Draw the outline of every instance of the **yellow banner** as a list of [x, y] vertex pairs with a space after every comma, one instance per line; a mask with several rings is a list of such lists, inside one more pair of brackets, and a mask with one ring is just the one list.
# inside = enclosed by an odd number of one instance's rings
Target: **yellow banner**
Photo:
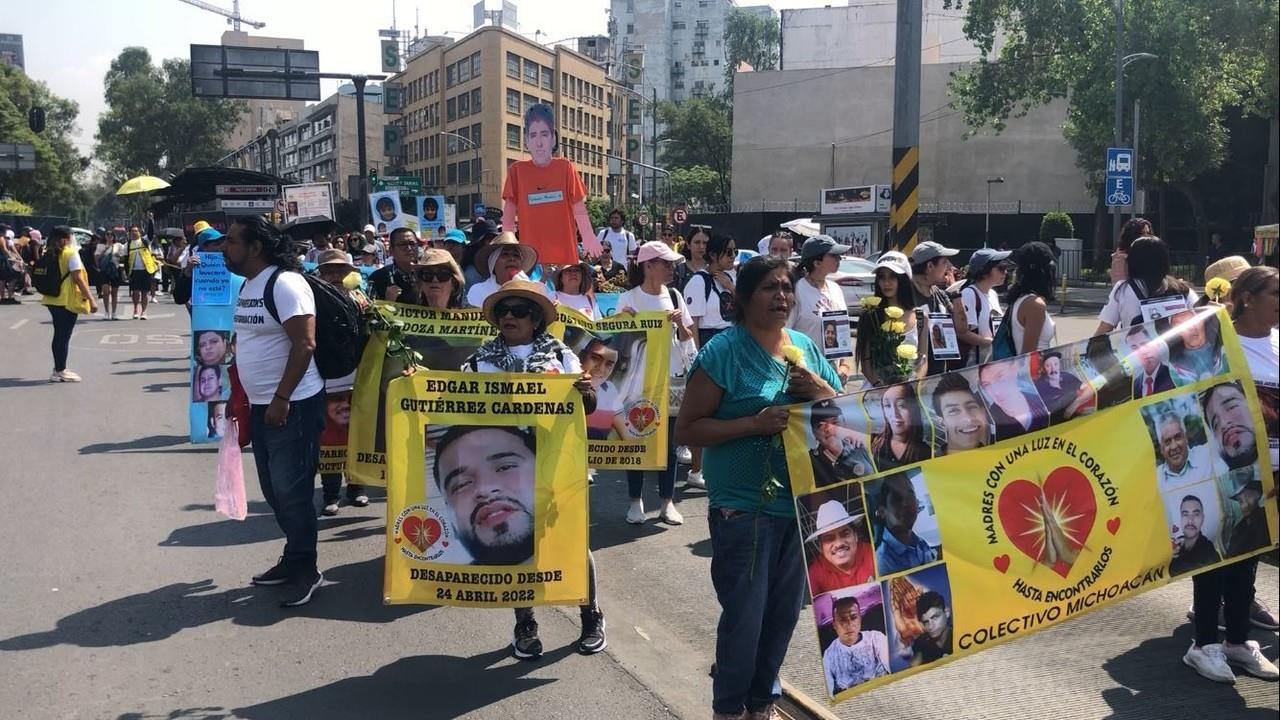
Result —
[[1188, 575], [1257, 555], [1277, 545], [1276, 505], [1261, 499], [1275, 490], [1262, 413], [1239, 342], [1225, 312], [1207, 311], [1160, 320], [1045, 351], [796, 408], [784, 437], [813, 604], [813, 617], [829, 694], [835, 702], [1052, 625]]
[[588, 504], [585, 417], [573, 376], [442, 372], [422, 372], [390, 382], [387, 392], [387, 433], [390, 440], [387, 524], [384, 583], [384, 602], [485, 607], [519, 607], [547, 604], [580, 605], [587, 601]]
[[[575, 352], [596, 386], [598, 407], [588, 418], [590, 467], [605, 469], [664, 469], [667, 450], [667, 414], [670, 323], [661, 312], [619, 315], [593, 322], [571, 309], [561, 306], [559, 319], [548, 330]], [[368, 343], [358, 368], [351, 408], [345, 465], [350, 482], [378, 487], [386, 485], [386, 423], [382, 412], [389, 382], [403, 375], [406, 366], [399, 358], [387, 355], [387, 336], [376, 332]], [[457, 371], [479, 346], [496, 335], [496, 331], [482, 316], [480, 310], [443, 310], [381, 302], [375, 305], [389, 321], [401, 323], [403, 344], [421, 356], [420, 365], [433, 370]]]

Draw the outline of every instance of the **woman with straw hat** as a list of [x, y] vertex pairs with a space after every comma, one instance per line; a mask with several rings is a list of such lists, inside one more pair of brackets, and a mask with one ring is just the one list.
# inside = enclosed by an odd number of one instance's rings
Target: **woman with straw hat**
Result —
[[464, 307], [464, 294], [465, 282], [463, 273], [451, 253], [446, 250], [437, 248], [429, 248], [424, 252], [420, 261], [414, 264], [412, 269], [417, 285], [420, 304], [425, 307], [440, 309], [451, 309]]
[[474, 285], [467, 291], [467, 302], [470, 307], [482, 307], [488, 297], [509, 281], [514, 279], [529, 280], [528, 274], [538, 262], [538, 255], [535, 249], [527, 245], [520, 244], [513, 232], [504, 232], [497, 239], [480, 249], [476, 256], [475, 264], [481, 276], [481, 282]]

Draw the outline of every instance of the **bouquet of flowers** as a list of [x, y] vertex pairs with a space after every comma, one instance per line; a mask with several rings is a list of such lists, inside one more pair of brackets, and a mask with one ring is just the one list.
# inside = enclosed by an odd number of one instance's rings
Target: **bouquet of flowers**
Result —
[[870, 339], [870, 362], [886, 384], [896, 383], [906, 379], [914, 369], [917, 356], [917, 347], [904, 342], [907, 325], [904, 319], [905, 311], [901, 308], [894, 306], [882, 306], [882, 298], [872, 295], [862, 299], [861, 304], [864, 313], [870, 314], [873, 326], [878, 329]]

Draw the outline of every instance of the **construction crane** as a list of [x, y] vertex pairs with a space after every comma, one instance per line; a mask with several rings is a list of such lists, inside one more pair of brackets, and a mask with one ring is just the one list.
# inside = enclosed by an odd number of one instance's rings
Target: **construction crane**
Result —
[[264, 28], [266, 23], [250, 20], [240, 15], [239, 6], [239, 0], [233, 0], [233, 9], [229, 11], [217, 6], [198, 0], [180, 0], [180, 1], [198, 8], [226, 17], [228, 24], [232, 24], [234, 31], [240, 31], [241, 22], [256, 29]]

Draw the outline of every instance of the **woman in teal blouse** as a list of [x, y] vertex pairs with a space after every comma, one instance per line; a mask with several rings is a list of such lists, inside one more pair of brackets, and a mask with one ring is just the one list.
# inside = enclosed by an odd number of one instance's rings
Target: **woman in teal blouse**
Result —
[[809, 337], [785, 327], [796, 298], [785, 260], [757, 256], [741, 268], [735, 290], [737, 322], [704, 345], [693, 365], [675, 430], [677, 443], [704, 448], [704, 472], [710, 503], [709, 522], [712, 547], [712, 579], [722, 610], [718, 627], [713, 702], [715, 716], [735, 717], [746, 711], [752, 717], [767, 718], [780, 692], [777, 676], [803, 603], [805, 572], [784, 450], [774, 439], [786, 428], [789, 405], [833, 396], [840, 385], [838, 376]]

